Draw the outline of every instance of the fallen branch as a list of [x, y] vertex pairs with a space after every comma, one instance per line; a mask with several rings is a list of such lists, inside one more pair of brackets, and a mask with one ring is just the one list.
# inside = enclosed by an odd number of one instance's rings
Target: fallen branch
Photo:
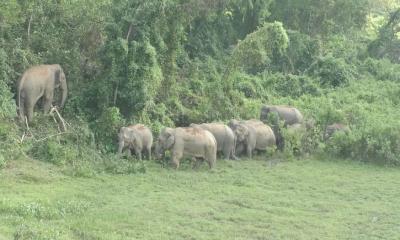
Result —
[[62, 125], [61, 124], [62, 128], [61, 130], [59, 129], [60, 132], [66, 132], [67, 130], [67, 125], [70, 126], [61, 115], [57, 109], [56, 107], [52, 107], [51, 111], [50, 112], [50, 113], [53, 117], [55, 121], [56, 122], [57, 122], [60, 127], [60, 124], [56, 119], [54, 116], [54, 112], [55, 112]]
[[21, 145], [23, 143], [25, 136], [25, 131], [20, 140]]
[[69, 132], [61, 132], [56, 134], [55, 134], [47, 136], [47, 137], [37, 140], [35, 141], [37, 142], [41, 142], [51, 138], [54, 137], [66, 134], [72, 134]]

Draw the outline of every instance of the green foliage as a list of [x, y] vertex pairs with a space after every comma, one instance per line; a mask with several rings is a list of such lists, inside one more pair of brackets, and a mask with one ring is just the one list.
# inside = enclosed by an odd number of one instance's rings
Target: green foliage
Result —
[[7, 162], [10, 160], [18, 159], [22, 151], [18, 146], [18, 142], [21, 136], [19, 135], [18, 128], [15, 123], [14, 123], [10, 120], [6, 118], [1, 118], [0, 116], [0, 146], [1, 144], [0, 153], [0, 169], [6, 166]]
[[135, 42], [131, 42], [131, 48], [129, 52], [130, 57], [128, 59], [128, 82], [122, 84], [121, 89], [123, 89], [120, 99], [121, 103], [120, 104], [127, 113], [131, 114], [142, 111], [147, 105], [152, 104], [159, 91], [162, 79], [163, 79], [162, 72], [157, 60], [157, 54], [155, 49], [147, 40], [141, 43]]
[[110, 155], [104, 162], [104, 172], [112, 174], [129, 174], [142, 173], [146, 173], [146, 164], [142, 161], [132, 161], [132, 159], [119, 159], [121, 158], [114, 156], [116, 155]]
[[95, 136], [98, 141], [104, 149], [106, 151], [114, 151], [117, 141], [117, 135], [119, 131], [120, 127], [124, 126], [124, 121], [120, 113], [118, 108], [114, 107], [110, 107], [104, 111], [96, 122], [95, 129]]
[[285, 30], [281, 22], [275, 22], [273, 23], [266, 23], [254, 32], [246, 36], [244, 40], [239, 42], [232, 54], [231, 65], [232, 65], [230, 70], [240, 67], [249, 72], [257, 72], [268, 67], [271, 63], [273, 58], [281, 56], [288, 46], [289, 39]]
[[[141, 1], [137, 0], [37, 1], [10, 1], [0, 2], [0, 118], [6, 122], [0, 124], [1, 143], [0, 158], [2, 163], [25, 155], [62, 166], [68, 166], [68, 174], [78, 176], [90, 176], [97, 172], [105, 171], [110, 154], [115, 152], [117, 134], [119, 127], [129, 123], [143, 123], [151, 127], [156, 136], [163, 126], [186, 126], [193, 122], [227, 121], [232, 118], [258, 118], [260, 105], [265, 103], [297, 106], [307, 117], [312, 117], [318, 123], [314, 131], [293, 136], [286, 146], [297, 149], [302, 153], [311, 153], [325, 147], [329, 153], [363, 159], [366, 151], [376, 162], [396, 163], [396, 137], [387, 131], [396, 133], [397, 125], [392, 119], [399, 119], [395, 111], [399, 106], [399, 67], [396, 63], [398, 40], [398, 5], [390, 0], [377, 4], [370, 0], [301, 0], [297, 1], [219, 0], [159, 0]], [[66, 106], [62, 114], [72, 126], [67, 133], [59, 135], [58, 128], [51, 117], [36, 115], [29, 132], [23, 126], [14, 124], [16, 82], [29, 66], [47, 63], [60, 63], [64, 68], [70, 89]], [[353, 128], [350, 135], [336, 136], [328, 143], [321, 143], [321, 135], [327, 125], [336, 122], [348, 124]], [[117, 159], [110, 161], [109, 173], [135, 172], [133, 164], [121, 162], [121, 170]], [[373, 129], [377, 125], [382, 134]], [[390, 135], [385, 141], [383, 133]], [[392, 15], [385, 15], [387, 11], [392, 11]], [[380, 22], [371, 22], [372, 17]]]
[[288, 30], [287, 33], [290, 40], [288, 47], [285, 53], [281, 58], [275, 59], [274, 67], [278, 71], [288, 72], [294, 74], [298, 74], [302, 73], [309, 68], [309, 67], [316, 59], [320, 54], [321, 50], [321, 42], [319, 39], [313, 38], [308, 35], [302, 33], [298, 31]]
[[380, 60], [369, 58], [367, 59], [366, 59], [363, 65], [363, 70], [367, 72], [372, 75], [372, 76], [378, 80], [400, 82], [400, 65], [391, 63], [388, 59], [382, 59]]
[[321, 94], [320, 86], [316, 80], [306, 75], [297, 75], [276, 73], [272, 74], [264, 72], [262, 76], [265, 82], [264, 83], [265, 88], [269, 89], [279, 96], [286, 97], [298, 98], [302, 96], [302, 95], [306, 95], [317, 96]]
[[275, 1], [271, 8], [271, 15], [270, 19], [273, 21], [282, 21], [288, 29], [297, 30], [312, 36], [321, 35], [328, 35], [334, 33], [352, 33], [354, 30], [362, 28], [366, 22], [366, 16], [370, 10], [370, 4], [374, 3], [374, 1], [368, 0], [354, 0], [350, 1], [346, 0], [321, 0], [317, 1], [313, 0], [299, 0], [295, 1], [285, 0], [278, 0], [280, 1]]
[[237, 72], [232, 76], [234, 79], [234, 89], [235, 89], [241, 93], [247, 98], [260, 99], [264, 98], [268, 98], [268, 95], [264, 88], [262, 79], [256, 76], [242, 73], [238, 72]]
[[15, 103], [12, 98], [13, 96], [10, 90], [11, 90], [8, 84], [10, 84], [10, 78], [12, 69], [11, 68], [8, 63], [7, 59], [8, 59], [7, 53], [1, 48], [0, 49], [0, 118], [14, 117], [16, 114], [15, 107], [16, 109]]
[[348, 65], [343, 59], [339, 58], [335, 58], [330, 55], [320, 58], [306, 71], [310, 74], [319, 78], [322, 86], [325, 87], [338, 87], [347, 85], [351, 81], [355, 79], [355, 73], [353, 67]]
[[396, 63], [400, 63], [399, 55], [400, 51], [400, 46], [399, 48], [400, 40], [400, 31], [398, 26], [400, 22], [400, 8], [399, 8], [392, 12], [391, 12], [385, 25], [382, 26], [379, 30], [379, 36], [373, 41], [369, 44], [368, 48], [370, 55], [377, 58], [381, 58], [385, 57]]

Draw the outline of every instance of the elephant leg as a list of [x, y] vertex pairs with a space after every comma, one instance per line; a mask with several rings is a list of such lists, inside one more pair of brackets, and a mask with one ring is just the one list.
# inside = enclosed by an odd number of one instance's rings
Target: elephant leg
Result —
[[141, 149], [135, 149], [135, 153], [137, 157], [141, 162], [142, 159], [142, 153]]
[[43, 101], [44, 101], [43, 108], [44, 114], [48, 114], [50, 111], [52, 105], [53, 97], [53, 93], [49, 93], [48, 95], [47, 93], [42, 97], [44, 98]]
[[226, 145], [223, 151], [223, 154], [225, 159], [228, 160], [230, 159], [231, 152], [232, 152], [230, 148], [227, 146]]
[[148, 160], [151, 161], [151, 147], [147, 147]]
[[32, 102], [28, 100], [27, 102], [26, 100], [26, 106], [25, 104], [26, 109], [27, 121], [30, 123], [32, 121], [34, 113], [34, 109], [35, 103]]
[[130, 152], [133, 151], [129, 148], [126, 149], [127, 155], [129, 157], [131, 157], [132, 153]]
[[248, 158], [251, 159], [252, 157], [252, 150], [250, 146], [248, 145], [246, 149]]
[[208, 163], [208, 167], [211, 169], [212, 169], [214, 165], [211, 161], [212, 160], [208, 160], [207, 163]]
[[242, 153], [244, 149], [244, 144], [242, 143], [238, 143], [236, 147], [236, 148], [235, 152], [240, 155]]
[[231, 153], [231, 159], [236, 160], [240, 160], [235, 154], [234, 148], [232, 148], [230, 155]]
[[173, 153], [172, 156], [172, 161], [174, 165], [174, 168], [177, 169], [179, 168], [180, 163], [180, 159], [182, 156], [182, 154], [177, 153]]
[[21, 122], [25, 122], [25, 100], [24, 98], [20, 98], [19, 101], [19, 114], [20, 120]]

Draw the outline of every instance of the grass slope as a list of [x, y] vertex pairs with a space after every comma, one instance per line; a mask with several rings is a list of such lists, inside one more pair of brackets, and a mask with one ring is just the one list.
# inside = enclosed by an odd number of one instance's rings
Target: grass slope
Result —
[[400, 239], [400, 193], [398, 185], [400, 181], [400, 173], [398, 169], [386, 168], [349, 162], [308, 160], [304, 161], [282, 162], [275, 164], [263, 161], [224, 161], [220, 160], [216, 169], [210, 172], [204, 167], [196, 171], [191, 170], [187, 164], [177, 172], [169, 168], [165, 169], [154, 163], [147, 163], [148, 169], [147, 174], [123, 175], [101, 175], [91, 178], [75, 178], [64, 176], [55, 168], [44, 163], [24, 161], [13, 162], [5, 169], [0, 172], [0, 239], [266, 239]]

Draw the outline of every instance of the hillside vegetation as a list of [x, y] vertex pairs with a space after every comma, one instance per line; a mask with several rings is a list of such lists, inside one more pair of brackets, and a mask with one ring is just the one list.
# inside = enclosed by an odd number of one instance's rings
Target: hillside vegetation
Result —
[[[135, 171], [142, 168], [128, 161], [116, 159], [114, 155], [116, 148], [116, 133], [122, 125], [139, 122], [149, 125], [157, 135], [162, 126], [186, 126], [191, 123], [225, 121], [234, 118], [258, 118], [260, 106], [264, 103], [296, 106], [309, 118], [316, 120], [314, 132], [300, 139], [295, 137], [288, 148], [296, 147], [303, 153], [326, 153], [355, 160], [369, 161], [387, 165], [398, 165], [400, 153], [400, 98], [399, 31], [400, 17], [399, 2], [394, 0], [377, 1], [367, 0], [301, 0], [297, 1], [187, 0], [116, 1], [102, 0], [72, 1], [62, 0], [26, 1], [8, 0], [0, 3], [0, 158], [0, 166], [5, 167], [7, 161], [15, 159], [33, 159], [51, 162], [62, 167], [68, 166], [72, 174], [90, 175], [100, 171], [118, 172], [120, 168]], [[37, 113], [29, 129], [16, 120], [16, 81], [29, 66], [45, 63], [60, 63], [65, 70], [70, 91], [62, 114], [69, 124], [69, 131], [60, 135], [52, 117]], [[347, 124], [353, 130], [348, 134], [337, 134], [328, 142], [320, 142], [325, 126], [335, 122]]]

